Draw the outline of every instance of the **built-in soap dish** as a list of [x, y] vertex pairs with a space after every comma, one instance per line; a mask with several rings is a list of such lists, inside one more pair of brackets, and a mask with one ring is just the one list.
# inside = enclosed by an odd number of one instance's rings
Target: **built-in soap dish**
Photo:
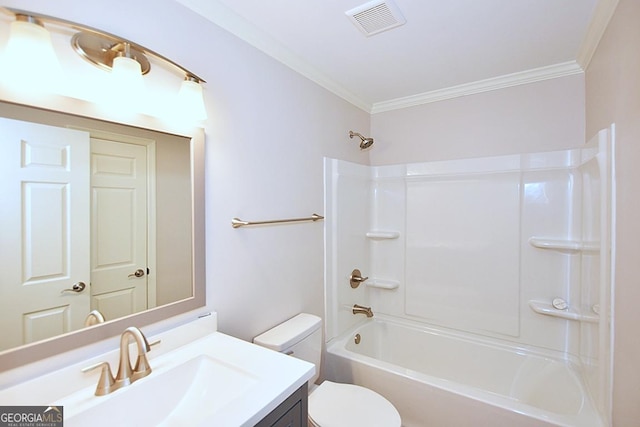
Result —
[[594, 314], [583, 314], [571, 309], [568, 305], [564, 308], [557, 308], [553, 303], [542, 301], [536, 301], [532, 300], [528, 302], [531, 309], [535, 312], [539, 314], [570, 320], [592, 323], [597, 323], [599, 320], [599, 316]]
[[366, 233], [367, 238], [375, 240], [396, 239], [399, 237], [400, 233], [397, 231], [374, 230], [372, 230]]
[[398, 281], [382, 279], [378, 279], [372, 278], [374, 279], [370, 279], [365, 283], [367, 287], [390, 290], [395, 290], [400, 286]]

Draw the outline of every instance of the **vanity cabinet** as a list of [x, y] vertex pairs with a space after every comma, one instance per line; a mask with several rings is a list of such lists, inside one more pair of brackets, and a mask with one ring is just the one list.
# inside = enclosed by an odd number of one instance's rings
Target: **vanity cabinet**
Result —
[[282, 403], [258, 423], [257, 422], [256, 427], [306, 427], [308, 414], [308, 385], [306, 383], [293, 393]]

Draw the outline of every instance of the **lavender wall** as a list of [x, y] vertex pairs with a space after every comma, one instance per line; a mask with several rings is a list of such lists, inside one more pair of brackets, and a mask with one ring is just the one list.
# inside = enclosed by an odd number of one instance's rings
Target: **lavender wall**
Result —
[[518, 86], [372, 115], [371, 133], [376, 142], [371, 154], [371, 164], [376, 165], [441, 160], [558, 150], [572, 148], [585, 143], [584, 124], [584, 78], [582, 74]]
[[588, 136], [592, 136], [601, 128], [616, 122], [616, 141], [617, 195], [616, 214], [617, 230], [615, 275], [616, 281], [614, 312], [615, 316], [613, 422], [616, 427], [635, 426], [640, 418], [640, 371], [637, 364], [640, 359], [640, 343], [637, 330], [640, 320], [640, 312], [637, 307], [640, 299], [638, 252], [637, 240], [640, 235], [640, 204], [638, 197], [640, 150], [640, 37], [640, 3], [636, 0], [620, 0], [615, 13], [586, 71], [586, 127]]

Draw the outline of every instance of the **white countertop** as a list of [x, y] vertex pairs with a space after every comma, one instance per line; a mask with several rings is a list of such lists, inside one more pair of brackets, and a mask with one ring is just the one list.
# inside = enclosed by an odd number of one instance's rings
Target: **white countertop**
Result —
[[[189, 425], [212, 425], [224, 427], [253, 426], [268, 414], [314, 375], [315, 369], [313, 364], [210, 330], [209, 325], [215, 326], [215, 320], [203, 318], [147, 338], [150, 343], [160, 340], [147, 355], [153, 371], [150, 375], [105, 396], [94, 396], [93, 392], [99, 377], [99, 370], [83, 374], [80, 369], [102, 361], [108, 361], [115, 375], [119, 353], [119, 349], [100, 354], [61, 369], [0, 389], [0, 401], [2, 405], [63, 406], [65, 426], [69, 427], [77, 424], [89, 414], [100, 413], [101, 404], [109, 408], [108, 400], [121, 401], [123, 397], [134, 399], [142, 391], [145, 395], [135, 403], [136, 412], [154, 411], [153, 404], [164, 390], [153, 385], [166, 373], [199, 355], [203, 355], [225, 369], [242, 373], [243, 383], [234, 388], [229, 379], [219, 377], [220, 383], [212, 379], [210, 387], [225, 387], [224, 393], [234, 393], [232, 397], [227, 394], [228, 402], [221, 403], [211, 412], [216, 402], [202, 403], [202, 416], [194, 414]], [[92, 419], [91, 424], [95, 426], [104, 421], [104, 426], [123, 425], [116, 413], [106, 420]], [[3, 379], [7, 373], [0, 373], [0, 385]], [[10, 379], [15, 382], [15, 373], [9, 375]], [[158, 420], [150, 421], [151, 425], [158, 425]], [[132, 345], [132, 359], [136, 355]], [[140, 422], [136, 420], [135, 425], [140, 426]]]

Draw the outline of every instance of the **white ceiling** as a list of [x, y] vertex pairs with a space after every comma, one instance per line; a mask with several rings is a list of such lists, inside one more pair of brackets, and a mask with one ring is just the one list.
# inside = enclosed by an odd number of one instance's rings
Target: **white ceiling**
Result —
[[407, 20], [405, 25], [367, 37], [352, 24], [344, 12], [368, 2], [362, 0], [176, 0], [363, 109], [374, 112], [429, 100], [455, 88], [463, 88], [530, 78], [534, 76], [554, 77], [583, 71], [576, 61], [599, 0], [393, 0]]

